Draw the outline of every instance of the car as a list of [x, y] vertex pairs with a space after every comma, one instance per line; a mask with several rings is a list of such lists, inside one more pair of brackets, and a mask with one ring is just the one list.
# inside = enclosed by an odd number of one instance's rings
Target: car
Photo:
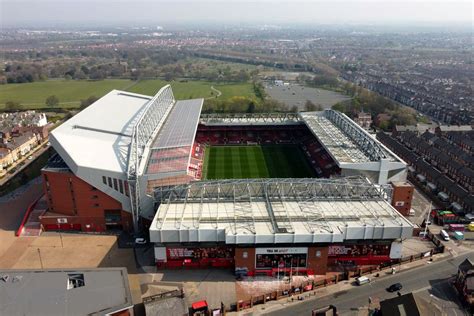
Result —
[[401, 283], [396, 283], [391, 285], [387, 288], [388, 293], [389, 292], [393, 292], [400, 291], [402, 288], [403, 287]]
[[135, 240], [135, 244], [142, 245], [146, 244], [147, 242], [148, 241], [144, 238], [136, 238]]

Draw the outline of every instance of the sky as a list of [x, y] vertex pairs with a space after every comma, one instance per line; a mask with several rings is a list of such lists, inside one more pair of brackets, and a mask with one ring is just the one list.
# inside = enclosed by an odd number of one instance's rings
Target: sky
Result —
[[69, 25], [74, 26], [99, 25], [147, 25], [151, 24], [162, 25], [196, 24], [200, 23], [213, 25], [230, 24], [276, 24], [280, 25], [303, 24], [405, 24], [409, 23], [422, 24], [472, 24], [473, 8], [472, 2], [467, 0], [321, 0], [297, 0], [293, 1], [263, 0], [126, 0], [0, 0], [0, 22], [2, 27], [19, 26], [46, 26]]

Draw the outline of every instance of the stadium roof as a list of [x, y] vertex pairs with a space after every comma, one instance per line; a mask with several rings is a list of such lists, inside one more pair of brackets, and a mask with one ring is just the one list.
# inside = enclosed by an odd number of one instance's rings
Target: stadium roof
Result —
[[375, 162], [384, 159], [395, 162], [402, 162], [399, 158], [354, 122], [342, 113], [332, 110], [327, 110], [320, 112], [309, 112], [301, 113], [301, 116], [311, 130], [321, 143], [331, 155], [338, 164], [351, 163], [360, 163]]
[[133, 307], [132, 299], [129, 287], [127, 272], [125, 268], [102, 268], [100, 269], [84, 269], [76, 270], [72, 269], [36, 270], [0, 270], [0, 314], [13, 316], [18, 315], [104, 315]]
[[127, 165], [127, 157], [132, 133], [133, 123], [139, 116], [151, 97], [117, 90], [113, 90], [79, 113], [74, 116], [52, 131], [50, 139], [53, 146], [75, 174], [79, 167], [85, 167], [122, 173], [126, 171]]
[[150, 154], [146, 171], [147, 174], [158, 174], [162, 177], [169, 175], [170, 173], [183, 172], [187, 171], [187, 167], [189, 162], [192, 147], [198, 124], [203, 103], [203, 99], [192, 99], [194, 100], [177, 101], [159, 132], [151, 145]]
[[341, 242], [345, 240], [380, 239], [392, 239], [411, 237], [413, 225], [398, 213], [384, 198], [388, 193], [385, 188], [375, 186], [360, 178], [346, 178], [336, 180], [322, 179], [269, 179], [198, 182], [187, 185], [157, 191], [157, 198], [161, 203], [150, 227], [150, 237], [152, 242], [164, 243], [183, 242], [224, 242], [228, 244], [302, 243], [331, 242]]

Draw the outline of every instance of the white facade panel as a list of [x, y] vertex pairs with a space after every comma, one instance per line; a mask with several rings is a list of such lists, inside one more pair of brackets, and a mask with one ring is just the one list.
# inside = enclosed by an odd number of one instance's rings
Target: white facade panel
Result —
[[189, 231], [190, 230], [185, 229], [181, 229], [180, 231], [179, 229], [180, 242], [190, 242]]
[[166, 248], [167, 247], [154, 247], [154, 249], [155, 259], [160, 261], [165, 262], [167, 261]]
[[272, 234], [262, 235], [260, 234], [256, 236], [256, 243], [262, 244], [265, 243], [274, 243], [275, 241], [275, 236]]
[[161, 236], [162, 238], [162, 242], [180, 242], [180, 237], [179, 230], [171, 229], [163, 229], [162, 232]]

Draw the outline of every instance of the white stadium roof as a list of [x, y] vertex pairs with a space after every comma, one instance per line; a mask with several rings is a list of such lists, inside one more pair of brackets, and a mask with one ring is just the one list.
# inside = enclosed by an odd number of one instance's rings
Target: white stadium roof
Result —
[[360, 178], [352, 179], [347, 178], [338, 180], [316, 179], [290, 179], [248, 180], [194, 183], [186, 187], [178, 187], [164, 193], [163, 198], [150, 228], [151, 242], [164, 243], [203, 242], [224, 242], [228, 244], [328, 243], [349, 240], [373, 240], [406, 238], [412, 235], [413, 225], [402, 216], [383, 198], [384, 192]]
[[85, 109], [80, 112], [52, 131], [50, 140], [53, 146], [73, 172], [77, 172], [79, 167], [83, 167], [120, 173], [126, 172], [127, 164], [127, 158], [134, 120], [139, 116], [151, 97], [117, 90], [113, 90]]

